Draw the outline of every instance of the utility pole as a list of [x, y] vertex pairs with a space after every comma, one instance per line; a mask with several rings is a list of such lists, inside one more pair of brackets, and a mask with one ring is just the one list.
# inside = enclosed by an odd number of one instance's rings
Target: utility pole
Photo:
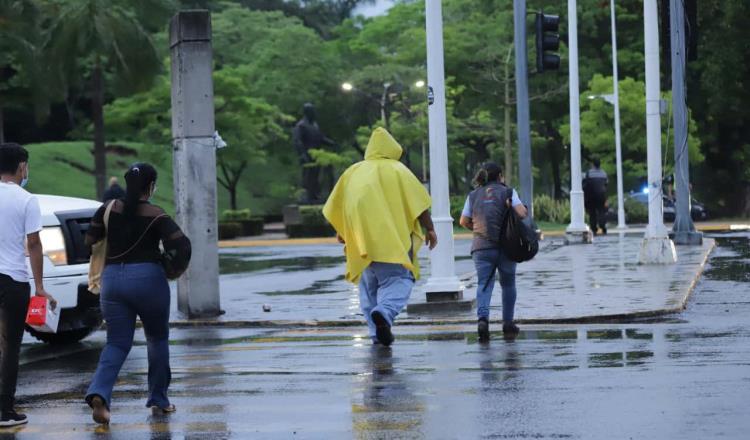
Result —
[[434, 99], [428, 106], [428, 117], [430, 164], [430, 191], [432, 199], [432, 214], [439, 245], [430, 253], [431, 273], [425, 287], [427, 302], [462, 299], [463, 287], [455, 272], [453, 229], [453, 220], [450, 214], [448, 157], [447, 150], [447, 129], [444, 68], [443, 28], [442, 18], [441, 0], [425, 0], [427, 62], [428, 84], [431, 89]]
[[504, 89], [504, 136], [505, 150], [504, 154], [505, 162], [504, 176], [506, 185], [510, 186], [512, 182], [512, 159], [511, 126], [511, 115], [510, 82], [510, 75], [509, 64], [513, 48], [509, 46], [505, 62], [505, 67], [504, 72], [505, 76]]
[[662, 179], [660, 111], [659, 38], [657, 5], [656, 0], [644, 0], [644, 42], [646, 93], [647, 156], [648, 170], [649, 222], [639, 254], [639, 264], [672, 264], [676, 262], [676, 251], [673, 242], [669, 239], [667, 230], [663, 222]]
[[592, 233], [585, 221], [584, 204], [584, 196], [582, 186], [580, 127], [580, 114], [579, 103], [580, 95], [579, 88], [577, 22], [577, 0], [568, 0], [568, 33], [569, 61], [569, 94], [570, 128], [571, 142], [570, 146], [571, 162], [571, 189], [570, 194], [571, 222], [566, 231], [566, 241], [571, 244], [592, 243]]
[[622, 231], [627, 229], [625, 218], [623, 187], [622, 155], [621, 142], [620, 112], [619, 99], [619, 81], [617, 55], [616, 22], [616, 12], [614, 0], [610, 0], [611, 12], [611, 23], [613, 78], [613, 88], [615, 127], [616, 159], [617, 185], [618, 211], [618, 224], [617, 229]]
[[516, 98], [518, 142], [519, 150], [519, 193], [521, 200], [527, 204], [530, 216], [533, 217], [533, 183], [530, 134], [530, 120], [528, 88], [528, 68], [526, 34], [526, 0], [514, 0], [514, 32], [515, 54]]
[[670, 23], [673, 113], [674, 129], [675, 185], [677, 199], [675, 204], [676, 216], [673, 228], [673, 239], [676, 244], [695, 245], [702, 245], [702, 234], [696, 230], [691, 217], [691, 202], [689, 172], [688, 135], [688, 120], [685, 72], [686, 62], [685, 43], [685, 12], [682, 0], [670, 0]]
[[173, 17], [170, 24], [172, 120], [174, 186], [176, 209], [176, 219], [192, 242], [192, 261], [187, 271], [178, 281], [178, 310], [190, 318], [221, 315], [218, 274], [216, 159], [212, 70], [211, 18], [209, 12], [204, 10], [181, 11]]

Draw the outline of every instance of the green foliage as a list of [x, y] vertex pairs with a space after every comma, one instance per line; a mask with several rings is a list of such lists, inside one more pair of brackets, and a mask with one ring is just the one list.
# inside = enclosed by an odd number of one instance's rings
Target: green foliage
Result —
[[[632, 224], [637, 223], [648, 223], [648, 206], [644, 204], [638, 202], [630, 198], [624, 199], [624, 207], [626, 219], [627, 222]], [[615, 209], [617, 208], [615, 205]]]
[[[603, 169], [611, 176], [616, 176], [614, 122], [614, 106], [599, 98], [589, 100], [589, 96], [612, 94], [612, 77], [605, 77], [597, 74], [590, 80], [588, 89], [581, 94], [581, 136], [585, 157], [597, 157], [601, 159]], [[646, 168], [645, 83], [629, 78], [619, 81], [619, 92], [624, 181], [626, 188], [634, 186], [638, 179], [646, 176]], [[695, 166], [703, 161], [697, 131], [697, 125], [691, 117], [689, 124], [689, 134], [688, 138], [690, 161]], [[665, 123], [661, 138], [666, 167], [665, 174], [669, 174], [674, 162], [674, 150], [672, 133], [668, 134]], [[564, 124], [561, 129], [565, 142], [569, 142], [569, 124]], [[671, 92], [666, 92], [661, 96], [671, 104]]]
[[466, 199], [465, 195], [450, 196], [450, 214], [454, 221], [454, 224], [458, 224]]
[[220, 240], [227, 240], [236, 238], [242, 235], [243, 231], [243, 227], [241, 223], [237, 222], [220, 222], [218, 226], [219, 226], [219, 231], [218, 235]]
[[250, 220], [252, 217], [250, 209], [244, 209], [240, 210], [226, 210], [222, 212], [221, 219], [224, 222], [228, 222], [237, 221]]
[[322, 211], [323, 207], [322, 205], [311, 205], [307, 206], [300, 206], [299, 208], [300, 216], [302, 224], [313, 226], [327, 225], [328, 223], [324, 216]]
[[556, 200], [547, 195], [542, 195], [534, 197], [534, 219], [540, 221], [558, 224], [567, 224], [570, 220], [570, 202], [568, 199]]

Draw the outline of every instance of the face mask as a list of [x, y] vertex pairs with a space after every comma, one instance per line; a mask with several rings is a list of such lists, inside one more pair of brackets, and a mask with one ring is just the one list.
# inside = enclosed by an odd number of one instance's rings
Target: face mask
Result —
[[27, 183], [28, 184], [29, 177], [29, 173], [28, 166], [26, 170], [26, 175], [22, 180], [20, 184], [21, 187], [26, 187]]

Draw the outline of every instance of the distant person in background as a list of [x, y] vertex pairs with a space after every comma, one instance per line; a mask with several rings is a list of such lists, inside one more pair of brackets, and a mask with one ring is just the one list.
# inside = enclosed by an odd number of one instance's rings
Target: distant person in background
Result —
[[608, 178], [606, 173], [600, 168], [601, 164], [598, 158], [591, 159], [591, 168], [586, 173], [583, 180], [583, 186], [585, 206], [589, 216], [589, 221], [590, 227], [594, 235], [597, 235], [599, 228], [603, 234], [607, 235], [606, 218], [607, 192], [608, 184]]
[[366, 149], [365, 160], [357, 163], [348, 168], [336, 184], [323, 210], [323, 214], [335, 229], [341, 242], [345, 243], [346, 267], [346, 280], [359, 284], [360, 306], [368, 325], [370, 336], [374, 343], [390, 346], [394, 340], [391, 329], [396, 317], [406, 305], [419, 273], [418, 251], [424, 241], [432, 250], [438, 242], [429, 211], [431, 199], [425, 188], [413, 173], [400, 160], [404, 150], [384, 128], [377, 128], [373, 132]]
[[[11, 427], [27, 423], [27, 416], [17, 413], [14, 409], [19, 363], [19, 356], [24, 330], [31, 289], [27, 270], [26, 253], [28, 249], [30, 265], [35, 283], [36, 296], [47, 297], [54, 308], [56, 304], [55, 300], [45, 291], [43, 283], [43, 251], [39, 233], [42, 229], [42, 219], [38, 199], [24, 189], [29, 177], [28, 151], [16, 143], [0, 144], [0, 229], [0, 428]], [[39, 376], [36, 380], [45, 380]]]
[[126, 194], [124, 189], [119, 185], [117, 177], [111, 177], [109, 181], [109, 185], [108, 189], [104, 193], [102, 202], [106, 203], [111, 200], [123, 199]]

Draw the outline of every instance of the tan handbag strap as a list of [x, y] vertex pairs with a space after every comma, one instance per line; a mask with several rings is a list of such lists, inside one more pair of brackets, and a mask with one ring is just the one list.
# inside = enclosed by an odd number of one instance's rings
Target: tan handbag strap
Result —
[[111, 212], [112, 209], [115, 202], [115, 200], [112, 200], [108, 205], [105, 210], [103, 219], [105, 228], [105, 239], [106, 239], [109, 220]]
[[161, 214], [153, 219], [149, 224], [137, 241], [126, 251], [119, 255], [112, 257], [106, 258], [112, 260], [121, 258], [129, 253], [136, 247], [137, 247], [144, 238], [151, 228], [159, 219], [169, 217], [165, 214]]

